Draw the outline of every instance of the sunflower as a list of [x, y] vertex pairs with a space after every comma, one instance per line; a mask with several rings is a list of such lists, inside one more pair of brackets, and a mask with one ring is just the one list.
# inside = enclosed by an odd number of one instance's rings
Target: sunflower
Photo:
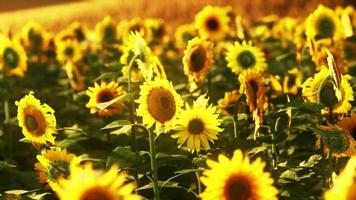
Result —
[[212, 52], [213, 44], [210, 42], [196, 37], [188, 42], [188, 44], [187, 48], [184, 52], [183, 62], [184, 66], [184, 70], [185, 74], [194, 80], [199, 81], [199, 82], [203, 80], [204, 80], [205, 75], [207, 74], [213, 63], [213, 56]]
[[264, 171], [265, 164], [258, 157], [252, 164], [247, 156], [244, 156], [240, 149], [235, 151], [231, 160], [221, 153], [218, 158], [218, 162], [211, 160], [207, 160], [207, 164], [211, 169], [204, 171], [201, 180], [206, 187], [205, 191], [200, 195], [203, 200], [232, 200], [236, 199], [243, 200], [277, 200], [278, 190], [273, 185], [273, 180], [271, 177], [270, 173]]
[[145, 25], [151, 34], [151, 42], [155, 42], [157, 44], [163, 45], [168, 43], [169, 39], [168, 32], [168, 28], [164, 22], [164, 21], [160, 19], [150, 18], [145, 20]]
[[218, 102], [220, 114], [221, 113], [228, 115], [234, 115], [236, 114], [238, 109], [237, 106], [237, 101], [240, 99], [241, 95], [237, 90], [235, 90], [226, 92], [225, 91], [224, 98], [219, 100]]
[[58, 61], [61, 63], [71, 62], [75, 63], [80, 60], [82, 56], [82, 52], [78, 42], [75, 40], [66, 40], [64, 41], [58, 42], [57, 45], [56, 53]]
[[324, 154], [325, 152], [328, 157], [331, 153], [332, 156], [337, 158], [342, 157], [355, 155], [356, 151], [356, 142], [348, 132], [337, 126], [331, 124], [327, 125], [328, 126], [318, 125], [318, 129], [325, 131], [331, 131], [335, 133], [334, 135], [330, 136], [325, 136], [327, 137], [317, 135], [317, 140], [316, 145], [319, 149], [321, 146], [321, 139], [323, 140], [324, 146]]
[[332, 188], [325, 192], [324, 195], [325, 200], [336, 200], [334, 199], [343, 200], [352, 200], [356, 199], [356, 181], [355, 183], [356, 177], [356, 156], [352, 156], [354, 157], [351, 157], [346, 166], [340, 174], [333, 180], [333, 184]]
[[117, 26], [113, 19], [109, 16], [106, 16], [102, 21], [95, 25], [95, 35], [96, 41], [100, 44], [104, 45], [111, 44], [117, 42], [118, 37], [117, 32]]
[[52, 135], [56, 133], [56, 119], [54, 115], [54, 110], [46, 104], [41, 104], [40, 100], [36, 99], [33, 94], [33, 91], [28, 94], [19, 101], [14, 102], [18, 106], [17, 117], [20, 127], [22, 127], [22, 132], [27, 140], [31, 141], [35, 145], [42, 144], [46, 144], [48, 140], [52, 144], [54, 144], [55, 137]]
[[296, 95], [298, 92], [298, 90], [302, 84], [302, 74], [300, 70], [296, 68], [291, 68], [293, 69], [288, 70], [287, 74], [284, 78], [283, 83], [283, 92], [286, 94], [292, 94]]
[[164, 131], [165, 133], [169, 131], [175, 125], [177, 120], [177, 116], [179, 116], [183, 102], [181, 98], [174, 88], [171, 82], [165, 79], [156, 78], [152, 81], [145, 82], [140, 89], [140, 97], [136, 102], [140, 104], [137, 110], [137, 115], [143, 117], [143, 124], [150, 128], [155, 124], [155, 130], [158, 135], [161, 131], [161, 128], [164, 127]]
[[84, 25], [78, 22], [73, 22], [72, 24], [65, 29], [58, 33], [56, 37], [56, 43], [57, 43], [61, 41], [69, 39], [70, 40], [75, 40], [79, 43], [80, 43], [86, 40], [88, 36], [88, 32], [89, 32], [88, 28]]
[[226, 59], [228, 63], [228, 65], [235, 74], [238, 74], [244, 70], [249, 69], [256, 69], [260, 71], [264, 71], [267, 65], [265, 60], [264, 53], [257, 47], [252, 45], [252, 43], [250, 42], [243, 41], [242, 44], [235, 42], [235, 44], [227, 47]]
[[93, 169], [91, 164], [86, 164], [83, 168], [79, 167], [74, 167], [71, 164], [70, 171], [70, 175], [68, 179], [60, 178], [58, 181], [59, 188], [56, 192], [61, 200], [90, 200], [94, 199], [107, 200], [140, 200], [141, 198], [137, 195], [132, 193], [135, 189], [135, 185], [132, 183], [125, 183], [127, 179], [127, 174], [124, 172], [117, 172], [117, 166], [112, 166], [109, 170], [105, 172]]
[[[309, 77], [302, 85], [302, 94], [305, 100], [316, 103], [320, 103], [325, 105], [327, 107], [333, 107], [333, 113], [337, 114], [341, 114], [346, 113], [352, 108], [350, 101], [354, 101], [353, 93], [352, 89], [349, 83], [351, 76], [347, 75], [341, 75], [341, 83], [340, 87], [341, 93], [341, 97], [340, 101], [336, 96], [334, 87], [330, 77], [328, 69], [323, 65], [320, 72], [313, 77]], [[321, 112], [324, 114], [328, 113], [328, 109], [326, 108]]]
[[21, 42], [25, 49], [30, 51], [34, 53], [38, 53], [47, 49], [48, 48], [50, 35], [48, 33], [40, 24], [33, 22], [28, 22], [24, 27], [21, 32], [20, 37]]
[[138, 17], [128, 20], [121, 21], [121, 22], [118, 27], [118, 30], [121, 30], [121, 38], [125, 40], [125, 38], [129, 37], [131, 34], [132, 33], [138, 33], [147, 41], [151, 41], [152, 39], [152, 34], [150, 28], [149, 28], [144, 20]]
[[255, 122], [255, 127], [254, 136], [255, 138], [257, 133], [258, 135], [258, 130], [261, 125], [262, 125], [263, 115], [263, 109], [264, 107], [267, 103], [267, 99], [266, 95], [267, 89], [266, 85], [266, 80], [263, 73], [258, 71], [254, 69], [247, 69], [240, 74], [238, 78], [240, 83], [240, 94], [245, 93], [246, 97], [246, 103], [248, 104], [249, 108], [253, 115], [253, 118]]
[[27, 70], [27, 56], [25, 51], [21, 45], [16, 41], [11, 41], [7, 38], [3, 37], [0, 37], [0, 70], [4, 71], [7, 75], [23, 76]]
[[186, 104], [185, 109], [180, 115], [175, 130], [179, 131], [171, 136], [176, 139], [181, 147], [186, 141], [188, 150], [194, 152], [194, 151], [199, 152], [201, 149], [206, 150], [210, 149], [209, 141], [212, 142], [217, 139], [217, 135], [223, 130], [219, 127], [221, 124], [222, 120], [218, 119], [218, 115], [216, 111], [216, 106], [208, 105], [208, 101], [205, 96], [201, 96], [194, 102], [192, 107]]
[[210, 5], [205, 7], [195, 16], [195, 21], [194, 23], [197, 31], [198, 30], [199, 31], [199, 35], [204, 38], [208, 38], [214, 40], [219, 40], [225, 37], [225, 36], [229, 31], [229, 18], [228, 14], [224, 8], [211, 6]]
[[176, 44], [178, 48], [182, 49], [185, 48], [189, 41], [193, 39], [197, 34], [196, 32], [197, 32], [194, 25], [192, 24], [183, 24], [178, 27], [175, 33], [175, 44]]
[[87, 102], [86, 107], [90, 109], [90, 113], [93, 114], [97, 112], [99, 116], [105, 116], [105, 117], [114, 115], [120, 112], [124, 109], [124, 105], [123, 104], [119, 102], [111, 104], [110, 106], [102, 110], [101, 110], [96, 106], [99, 104], [108, 102], [116, 98], [125, 94], [125, 92], [122, 86], [119, 86], [116, 82], [112, 81], [109, 83], [107, 83], [103, 81], [100, 85], [97, 83], [94, 84], [94, 87], [89, 87], [86, 93], [90, 98], [88, 104]]
[[80, 91], [84, 89], [85, 85], [83, 76], [82, 76], [80, 71], [77, 65], [71, 62], [66, 62], [64, 66], [64, 69], [68, 78], [69, 83], [74, 90]]
[[35, 163], [35, 168], [39, 173], [39, 183], [48, 183], [53, 191], [57, 191], [58, 187], [57, 180], [61, 177], [66, 178], [69, 174], [69, 168], [70, 164], [75, 165], [80, 165], [81, 159], [73, 154], [69, 154], [64, 148], [63, 150], [57, 147], [46, 151], [42, 151], [40, 155], [35, 156], [39, 162]]
[[343, 34], [342, 31], [342, 27], [339, 19], [337, 15], [333, 10], [322, 5], [319, 5], [317, 9], [311, 14], [307, 17], [305, 28], [306, 26], [306, 34], [308, 38], [314, 39], [316, 40], [324, 38], [332, 38], [336, 40], [342, 38]]
[[338, 126], [342, 129], [349, 133], [354, 140], [356, 140], [356, 115], [354, 112], [350, 117], [346, 117], [342, 119], [342, 120], [337, 123], [337, 127]]

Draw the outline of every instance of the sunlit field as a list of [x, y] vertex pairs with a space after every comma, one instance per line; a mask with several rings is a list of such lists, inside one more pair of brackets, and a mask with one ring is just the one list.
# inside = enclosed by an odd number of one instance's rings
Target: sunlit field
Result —
[[289, 4], [282, 1], [274, 1], [264, 9], [262, 2], [258, 0], [239, 4], [227, 1], [207, 2], [168, 1], [160, 6], [157, 2], [150, 4], [134, 0], [132, 4], [122, 1], [68, 1], [59, 5], [54, 1], [29, 1], [25, 4], [10, 4], [0, 9], [0, 199], [9, 200], [211, 200], [356, 200], [356, 11], [351, 2], [331, 3], [304, 2], [306, 7], [294, 0]]

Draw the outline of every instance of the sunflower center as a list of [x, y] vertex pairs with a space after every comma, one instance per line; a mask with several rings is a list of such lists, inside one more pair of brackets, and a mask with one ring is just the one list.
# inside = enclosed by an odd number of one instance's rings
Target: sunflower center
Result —
[[150, 92], [147, 99], [147, 105], [148, 111], [155, 120], [159, 122], [163, 123], [172, 119], [175, 114], [176, 110], [175, 100], [173, 94], [172, 96], [171, 92], [161, 87], [157, 88], [153, 88]]
[[354, 140], [356, 140], [356, 127], [354, 127], [352, 128], [350, 133]]
[[324, 18], [319, 19], [317, 25], [318, 33], [320, 38], [331, 37], [333, 36], [334, 28], [335, 28], [334, 25], [333, 21], [330, 18], [326, 17], [322, 17]]
[[206, 51], [204, 47], [200, 46], [193, 49], [193, 50], [190, 57], [190, 70], [194, 72], [199, 72], [204, 67], [207, 55], [206, 56]]
[[42, 42], [43, 44], [43, 39], [42, 35], [36, 32], [32, 29], [31, 29], [28, 34], [28, 35], [30, 42], [31, 46], [35, 52], [36, 51], [37, 51], [41, 50]]
[[232, 175], [226, 182], [224, 188], [224, 195], [226, 200], [247, 200], [252, 199], [252, 193], [251, 184], [249, 180], [244, 176], [240, 175]]
[[97, 102], [100, 103], [106, 102], [110, 101], [115, 98], [115, 97], [114, 93], [110, 90], [106, 89], [101, 91], [100, 91], [97, 96]]
[[287, 84], [288, 88], [290, 88], [294, 86], [296, 81], [296, 76], [294, 75], [290, 75], [288, 76], [288, 80]]
[[196, 118], [191, 120], [190, 120], [188, 124], [188, 129], [189, 133], [196, 135], [202, 134], [205, 129], [204, 124], [201, 119]]
[[44, 117], [42, 113], [36, 108], [32, 106], [25, 108], [24, 111], [24, 120], [25, 128], [33, 135], [37, 137], [42, 135], [45, 134], [46, 126], [46, 122]]
[[217, 31], [219, 28], [219, 24], [218, 20], [214, 17], [210, 17], [210, 18], [206, 20], [206, 27], [211, 31]]
[[134, 24], [136, 25], [132, 25], [130, 28], [130, 32], [140, 32], [140, 31], [142, 28], [143, 27], [139, 24]]
[[19, 56], [18, 54], [14, 49], [10, 48], [6, 48], [3, 55], [3, 60], [4, 58], [5, 65], [11, 68], [13, 68], [17, 67], [17, 66], [19, 62]]
[[338, 98], [337, 98], [335, 93], [334, 86], [329, 76], [323, 82], [320, 87], [318, 92], [318, 96], [319, 102], [323, 104], [328, 107], [334, 107], [338, 102]]
[[[80, 200], [116, 200], [116, 199], [112, 193], [107, 189], [100, 186], [95, 186], [93, 187], [88, 189], [81, 195]], [[121, 198], [119, 198], [119, 200], [123, 199]]]
[[68, 161], [62, 160], [56, 160], [52, 162], [51, 162], [49, 166], [48, 167], [48, 176], [52, 181], [56, 182], [58, 178], [62, 176], [63, 177], [65, 178], [69, 176], [70, 172], [69, 171], [69, 165]]
[[249, 68], [255, 65], [256, 61], [255, 57], [251, 52], [246, 50], [247, 51], [243, 51], [238, 55], [237, 60], [240, 66], [241, 66], [245, 69]]
[[107, 43], [111, 43], [115, 41], [116, 37], [116, 30], [114, 26], [113, 25], [109, 25], [105, 27], [104, 32], [104, 41]]
[[73, 56], [74, 52], [74, 51], [73, 47], [66, 47], [64, 52], [66, 56], [71, 57]]
[[329, 149], [333, 151], [333, 152], [340, 153], [345, 152], [349, 146], [348, 138], [347, 137], [345, 134], [340, 132], [341, 133], [337, 133], [332, 136], [326, 137], [324, 137], [324, 140]]
[[80, 28], [78, 28], [74, 30], [75, 35], [76, 39], [80, 42], [84, 40], [85, 39], [85, 35], [82, 29]]

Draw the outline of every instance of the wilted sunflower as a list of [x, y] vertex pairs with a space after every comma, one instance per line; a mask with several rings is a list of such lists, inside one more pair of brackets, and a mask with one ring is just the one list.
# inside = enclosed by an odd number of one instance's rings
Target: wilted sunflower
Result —
[[42, 151], [40, 155], [35, 156], [39, 162], [35, 163], [35, 168], [39, 173], [39, 183], [48, 183], [53, 191], [58, 191], [58, 186], [57, 181], [60, 177], [67, 178], [69, 175], [69, 170], [70, 164], [75, 165], [80, 165], [81, 159], [73, 154], [69, 154], [65, 149], [61, 149], [57, 147], [46, 151]]
[[[354, 101], [353, 91], [349, 83], [351, 76], [347, 75], [341, 75], [341, 83], [340, 87], [341, 93], [341, 97], [340, 101], [336, 96], [334, 86], [330, 77], [328, 69], [324, 66], [322, 66], [321, 71], [314, 75], [314, 77], [309, 77], [302, 85], [302, 94], [305, 99], [311, 102], [320, 103], [324, 104], [327, 107], [333, 107], [333, 113], [337, 114], [341, 114], [346, 113], [352, 108], [350, 101]], [[328, 112], [327, 108], [323, 109], [324, 114]]]
[[57, 58], [60, 63], [72, 62], [75, 63], [80, 60], [82, 56], [82, 52], [78, 42], [75, 40], [65, 40], [57, 43], [57, 47], [56, 52]]
[[314, 39], [316, 40], [324, 38], [328, 38], [339, 39], [343, 36], [341, 23], [337, 15], [333, 10], [322, 5], [319, 5], [317, 9], [311, 14], [307, 17], [305, 28], [306, 26], [306, 34], [308, 38]]
[[181, 98], [174, 88], [171, 82], [165, 79], [156, 78], [152, 81], [149, 81], [144, 83], [141, 87], [140, 92], [140, 98], [136, 101], [139, 105], [137, 111], [137, 115], [142, 117], [143, 121], [143, 124], [150, 128], [155, 124], [155, 130], [157, 134], [161, 133], [161, 128], [164, 127], [164, 133], [168, 132], [176, 123], [177, 117], [181, 111], [181, 109], [183, 102]]
[[321, 136], [317, 135], [317, 140], [316, 145], [319, 149], [321, 146], [321, 139], [323, 140], [324, 146], [324, 153], [328, 156], [329, 156], [330, 152], [332, 156], [337, 158], [342, 157], [348, 156], [349, 157], [355, 155], [356, 151], [356, 142], [348, 132], [335, 125], [330, 124], [326, 126], [321, 125], [317, 125], [319, 129], [325, 131], [330, 131], [334, 133], [334, 135], [330, 136]]
[[284, 78], [283, 83], [283, 92], [286, 94], [292, 94], [296, 95], [298, 92], [298, 90], [302, 84], [302, 75], [301, 71], [297, 68], [292, 68], [294, 69], [289, 70]]
[[254, 162], [250, 163], [248, 156], [244, 156], [240, 149], [235, 151], [230, 161], [224, 154], [220, 154], [218, 158], [218, 162], [211, 160], [207, 160], [207, 165], [211, 168], [203, 172], [203, 177], [201, 177], [201, 181], [206, 187], [205, 191], [200, 195], [203, 200], [245, 200], [277, 200], [278, 190], [273, 185], [273, 180], [269, 172], [264, 172], [265, 165], [260, 158], [256, 159]]
[[95, 34], [96, 40], [99, 44], [104, 45], [115, 43], [118, 39], [117, 30], [117, 25], [114, 21], [110, 16], [106, 16], [102, 21], [95, 25]]
[[184, 49], [187, 45], [189, 41], [193, 39], [197, 34], [196, 32], [197, 32], [195, 28], [194, 24], [183, 24], [178, 27], [175, 33], [175, 43], [180, 49]]
[[23, 28], [21, 32], [20, 37], [21, 42], [25, 49], [30, 51], [34, 53], [38, 53], [47, 49], [49, 44], [49, 35], [45, 29], [39, 24], [34, 22], [28, 22]]
[[239, 75], [240, 89], [240, 94], [245, 93], [246, 97], [246, 103], [248, 104], [249, 108], [253, 115], [253, 118], [255, 122], [255, 127], [254, 136], [255, 138], [259, 128], [262, 124], [263, 116], [263, 109], [267, 102], [266, 91], [267, 93], [266, 80], [263, 73], [258, 71], [254, 69], [249, 69], [244, 71]]
[[350, 117], [346, 117], [341, 120], [342, 121], [337, 122], [337, 126], [338, 126], [342, 129], [349, 133], [354, 140], [356, 140], [356, 115], [354, 112]]
[[103, 81], [100, 85], [97, 83], [94, 84], [94, 87], [89, 87], [86, 93], [90, 98], [89, 101], [86, 105], [86, 107], [90, 109], [90, 113], [93, 114], [97, 112], [99, 116], [103, 116], [105, 117], [114, 115], [120, 112], [124, 109], [124, 105], [122, 103], [118, 102], [112, 104], [108, 107], [102, 110], [101, 110], [96, 106], [99, 104], [108, 102], [116, 98], [125, 94], [125, 92], [122, 86], [119, 86], [116, 82], [112, 81], [109, 83], [107, 83]]
[[185, 110], [183, 110], [178, 119], [176, 128], [175, 128], [178, 132], [172, 135], [172, 137], [178, 139], [179, 146], [181, 146], [187, 142], [187, 146], [188, 150], [194, 152], [194, 151], [199, 152], [201, 149], [206, 150], [210, 149], [209, 142], [213, 142], [213, 141], [218, 139], [217, 136], [222, 130], [219, 126], [221, 125], [222, 120], [218, 119], [218, 115], [216, 107], [208, 104], [208, 99], [205, 98], [205, 96], [201, 96], [194, 102], [192, 107], [186, 103]]
[[198, 30], [199, 31], [199, 35], [204, 38], [209, 39], [215, 40], [219, 40], [225, 37], [225, 36], [229, 31], [229, 17], [227, 14], [226, 9], [219, 7], [212, 6], [208, 5], [210, 6], [205, 6], [195, 17], [195, 21], [194, 23], [197, 31]]
[[96, 199], [105, 200], [140, 200], [141, 198], [137, 195], [132, 193], [135, 189], [135, 185], [132, 183], [125, 183], [127, 180], [127, 174], [124, 172], [118, 172], [117, 166], [112, 166], [107, 172], [103, 172], [98, 170], [94, 170], [91, 164], [86, 164], [83, 168], [79, 167], [73, 167], [71, 164], [70, 171], [70, 175], [68, 179], [60, 178], [58, 181], [59, 188], [56, 192], [61, 200], [92, 200]]
[[56, 119], [54, 115], [54, 110], [46, 104], [41, 104], [40, 100], [36, 99], [33, 95], [33, 91], [28, 94], [19, 101], [14, 102], [18, 106], [17, 117], [20, 127], [22, 127], [22, 132], [27, 140], [33, 143], [35, 146], [49, 142], [52, 144], [54, 144], [55, 137], [52, 135], [56, 133]]
[[188, 44], [187, 48], [184, 52], [183, 62], [184, 66], [184, 73], [188, 76], [194, 80], [199, 81], [205, 80], [204, 79], [206, 74], [207, 74], [213, 63], [213, 54], [212, 50], [213, 44], [210, 42], [196, 37], [188, 42]]
[[237, 110], [238, 110], [236, 102], [240, 99], [241, 95], [237, 90], [235, 90], [231, 91], [225, 92], [224, 97], [218, 101], [219, 109], [220, 113], [222, 113], [228, 115], [233, 115], [237, 114]]
[[324, 195], [325, 200], [352, 200], [356, 199], [356, 168], [356, 156], [352, 156], [354, 157], [351, 157], [343, 171], [333, 180], [333, 184], [332, 188], [325, 192]]
[[0, 70], [4, 71], [5, 73], [9, 75], [24, 76], [24, 75], [27, 70], [27, 56], [25, 51], [21, 45], [17, 42], [15, 41], [11, 41], [7, 38], [0, 37]]
[[228, 46], [226, 55], [226, 59], [228, 62], [228, 67], [236, 74], [238, 74], [244, 70], [249, 69], [255, 69], [260, 71], [264, 71], [267, 65], [266, 62], [264, 55], [264, 54], [259, 47], [253, 46], [251, 42], [249, 42], [243, 41], [242, 44], [241, 44], [237, 42], [233, 45]]

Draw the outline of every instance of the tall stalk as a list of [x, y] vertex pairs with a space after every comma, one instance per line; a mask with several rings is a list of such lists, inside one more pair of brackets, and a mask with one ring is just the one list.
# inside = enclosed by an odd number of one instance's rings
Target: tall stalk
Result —
[[155, 138], [155, 132], [154, 134], [151, 130], [147, 129], [149, 133], [149, 142], [150, 156], [150, 160], [152, 175], [152, 180], [154, 196], [154, 200], [158, 200], [160, 199], [159, 196], [158, 179], [157, 164], [156, 159], [156, 155]]

